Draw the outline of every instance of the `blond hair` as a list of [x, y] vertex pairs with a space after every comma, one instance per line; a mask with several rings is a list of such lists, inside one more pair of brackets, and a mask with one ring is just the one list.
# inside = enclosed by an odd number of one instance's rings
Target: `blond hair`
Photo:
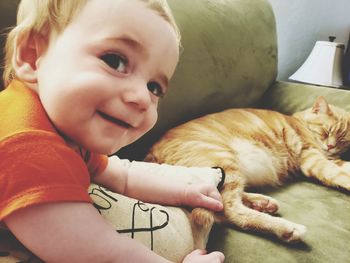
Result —
[[[88, 0], [21, 0], [18, 8], [17, 17], [17, 24], [8, 34], [5, 47], [5, 56], [3, 80], [6, 87], [12, 79], [17, 79], [12, 64], [12, 59], [14, 55], [15, 42], [19, 40], [25, 40], [30, 36], [41, 36], [48, 39], [52, 33], [59, 34], [63, 31], [72, 20], [85, 5]], [[171, 24], [176, 34], [179, 46], [180, 48], [180, 33], [166, 0], [139, 0], [146, 3], [146, 6], [153, 10]]]

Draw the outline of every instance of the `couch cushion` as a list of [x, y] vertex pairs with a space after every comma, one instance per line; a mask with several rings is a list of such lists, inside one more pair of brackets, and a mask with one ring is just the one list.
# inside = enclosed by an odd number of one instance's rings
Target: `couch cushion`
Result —
[[349, 240], [350, 222], [350, 196], [342, 192], [319, 185], [309, 181], [301, 181], [283, 187], [274, 191], [264, 192], [280, 202], [279, 216], [294, 222], [307, 226], [307, 231], [304, 242], [293, 244], [288, 244], [272, 236], [246, 232], [237, 229], [233, 227], [221, 226], [216, 226], [211, 233], [209, 241], [209, 250], [221, 250], [226, 256], [225, 262], [241, 262], [278, 263], [282, 262], [291, 263], [309, 262], [326, 263], [333, 262], [342, 263], [349, 262], [350, 254], [350, 250], [346, 247]]

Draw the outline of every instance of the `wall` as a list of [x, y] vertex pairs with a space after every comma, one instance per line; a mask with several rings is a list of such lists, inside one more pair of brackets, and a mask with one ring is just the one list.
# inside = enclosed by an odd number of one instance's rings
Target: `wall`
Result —
[[283, 80], [287, 80], [290, 75], [294, 73], [305, 60], [309, 54], [317, 40], [324, 40], [328, 41], [328, 36], [333, 35], [337, 37], [336, 42], [347, 44], [350, 32], [350, 0], [269, 0], [274, 10], [277, 25], [278, 43], [278, 48], [279, 72], [278, 79]]

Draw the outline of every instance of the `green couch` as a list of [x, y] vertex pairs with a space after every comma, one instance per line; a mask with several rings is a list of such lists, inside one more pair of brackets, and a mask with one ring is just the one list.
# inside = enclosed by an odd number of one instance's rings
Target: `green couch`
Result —
[[[119, 151], [118, 156], [141, 160], [150, 146], [168, 129], [193, 118], [232, 107], [257, 107], [268, 108], [289, 114], [310, 106], [317, 96], [322, 95], [331, 103], [342, 107], [350, 111], [350, 92], [345, 90], [276, 81], [277, 71], [277, 38], [273, 11], [267, 0], [168, 0], [181, 31], [183, 49], [180, 61], [167, 96], [160, 102], [158, 123], [154, 129], [137, 142]], [[223, 250], [227, 262], [264, 262], [268, 263], [279, 262], [311, 262], [324, 263], [332, 262], [341, 263], [350, 262], [350, 251], [346, 245], [350, 238], [350, 197], [348, 192], [330, 189], [305, 179], [300, 180], [273, 191], [264, 191], [277, 199], [281, 205], [279, 214], [287, 219], [307, 226], [308, 230], [305, 242], [296, 244], [286, 244], [271, 236], [242, 231], [233, 227], [219, 225], [214, 227], [209, 239], [208, 250]], [[4, 27], [13, 24], [16, 1], [10, 0], [0, 0], [0, 26]]]

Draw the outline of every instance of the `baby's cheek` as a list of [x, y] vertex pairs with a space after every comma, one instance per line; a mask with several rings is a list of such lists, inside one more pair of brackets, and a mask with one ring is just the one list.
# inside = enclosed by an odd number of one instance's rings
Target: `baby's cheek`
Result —
[[150, 113], [149, 122], [149, 126], [150, 126], [149, 130], [150, 129], [153, 128], [157, 121], [158, 117], [158, 114], [157, 109], [156, 107], [154, 111], [151, 115]]

